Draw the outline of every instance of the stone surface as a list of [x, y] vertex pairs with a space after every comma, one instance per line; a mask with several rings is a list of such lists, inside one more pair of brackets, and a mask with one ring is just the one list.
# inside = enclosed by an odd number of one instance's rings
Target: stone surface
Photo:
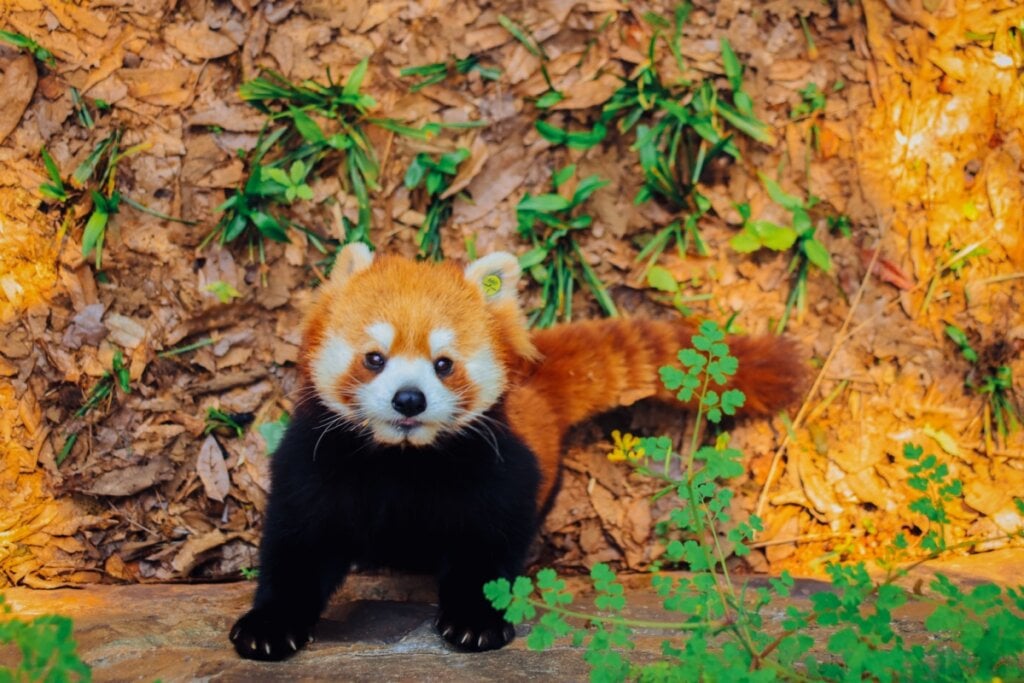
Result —
[[[6, 589], [5, 594], [16, 615], [24, 617], [55, 612], [73, 617], [80, 655], [92, 666], [97, 681], [210, 680], [226, 681], [313, 680], [376, 681], [491, 681], [586, 680], [587, 669], [580, 652], [564, 647], [541, 653], [528, 651], [521, 636], [503, 650], [479, 654], [461, 654], [448, 648], [432, 629], [434, 590], [432, 581], [424, 576], [354, 576], [332, 603], [318, 627], [316, 642], [285, 663], [258, 663], [237, 658], [225, 635], [235, 619], [248, 608], [255, 583], [197, 584], [97, 585], [86, 588], [43, 591], [24, 588]], [[1024, 574], [1024, 548], [927, 563], [902, 580], [911, 585], [939, 570], [966, 586], [989, 580], [1002, 585], [1019, 585]], [[639, 618], [658, 616], [658, 601], [648, 589], [648, 576], [623, 576], [632, 613]], [[898, 631], [911, 641], [924, 635], [921, 623], [927, 611], [916, 603], [897, 613]], [[803, 608], [811, 594], [829, 588], [827, 583], [811, 579], [798, 580], [791, 600]], [[647, 630], [638, 637], [638, 658], [657, 655], [664, 634]], [[784, 613], [785, 603], [768, 606], [768, 618], [777, 623]], [[823, 642], [824, 631], [810, 633]], [[0, 665], [6, 652], [0, 647]]]

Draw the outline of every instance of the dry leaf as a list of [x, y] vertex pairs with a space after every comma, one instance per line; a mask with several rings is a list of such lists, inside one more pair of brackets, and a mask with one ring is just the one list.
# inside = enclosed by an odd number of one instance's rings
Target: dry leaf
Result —
[[206, 108], [199, 108], [189, 117], [188, 122], [190, 126], [216, 126], [228, 131], [243, 132], [259, 132], [264, 124], [266, 118], [250, 106], [229, 103], [219, 99]]
[[222, 503], [230, 490], [230, 481], [223, 453], [217, 441], [213, 435], [209, 435], [201, 446], [196, 463], [197, 474], [202, 481], [207, 497]]
[[0, 82], [0, 92], [4, 93], [3, 101], [0, 105], [0, 144], [4, 141], [18, 125], [28, 105], [31, 101], [35, 91], [38, 79], [35, 63], [32, 57], [27, 55], [21, 55], [12, 61], [6, 69]]
[[106, 317], [105, 325], [110, 333], [110, 340], [130, 351], [134, 349], [142, 343], [146, 336], [146, 330], [144, 326], [132, 319], [116, 313], [111, 313]]
[[155, 458], [139, 464], [132, 465], [103, 473], [91, 481], [74, 489], [84, 493], [101, 496], [130, 496], [146, 489], [161, 481], [166, 480], [170, 475], [170, 469], [166, 460], [159, 458]]
[[62, 26], [72, 31], [77, 28], [81, 28], [98, 37], [102, 38], [106, 36], [109, 30], [109, 24], [102, 16], [91, 11], [84, 7], [58, 0], [44, 0], [49, 10], [55, 16]]
[[488, 146], [478, 135], [473, 141], [470, 147], [470, 157], [460, 167], [457, 174], [449, 186], [441, 195], [441, 200], [453, 196], [467, 187], [482, 169], [491, 154]]
[[101, 321], [104, 310], [104, 304], [96, 303], [84, 307], [72, 318], [71, 323], [65, 330], [62, 341], [63, 345], [70, 349], [78, 349], [84, 344], [97, 345], [108, 335], [108, 329]]
[[813, 506], [813, 510], [830, 520], [838, 518], [843, 512], [842, 506], [836, 501], [831, 488], [827, 483], [824, 476], [817, 467], [809, 450], [805, 448], [797, 448], [795, 457], [791, 454], [805, 495]]
[[174, 569], [183, 576], [188, 576], [194, 567], [199, 563], [201, 555], [239, 537], [238, 533], [226, 534], [216, 529], [201, 535], [190, 537], [181, 547], [171, 564]]
[[239, 46], [227, 36], [212, 30], [204, 22], [198, 22], [188, 26], [174, 24], [167, 27], [163, 34], [165, 40], [191, 61], [201, 62], [226, 56], [236, 51]]
[[800, 510], [797, 506], [786, 505], [776, 509], [767, 528], [758, 540], [765, 542], [764, 552], [769, 563], [775, 563], [792, 555], [796, 550], [796, 539], [799, 534]]
[[803, 81], [812, 68], [812, 64], [809, 60], [803, 59], [798, 59], [794, 60], [777, 60], [772, 62], [768, 70], [768, 78], [772, 81], [799, 81], [799, 85], [804, 86]]
[[186, 87], [192, 78], [192, 71], [184, 66], [163, 69], [155, 68], [121, 69], [117, 75], [125, 82], [131, 95], [136, 98], [153, 104], [165, 106], [178, 106], [184, 104], [191, 96], [191, 90]]
[[520, 148], [506, 147], [488, 160], [481, 171], [469, 185], [468, 190], [473, 200], [472, 204], [460, 200], [456, 201], [453, 212], [455, 222], [470, 222], [483, 217], [489, 213], [504, 199], [514, 192], [525, 180], [527, 170], [531, 163]]
[[606, 73], [595, 79], [578, 82], [564, 91], [565, 99], [556, 104], [553, 109], [561, 110], [582, 109], [604, 104], [623, 83], [615, 74]]

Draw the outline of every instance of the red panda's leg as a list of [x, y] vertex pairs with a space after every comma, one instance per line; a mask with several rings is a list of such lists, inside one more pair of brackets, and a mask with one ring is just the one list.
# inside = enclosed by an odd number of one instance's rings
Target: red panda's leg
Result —
[[515, 634], [514, 627], [504, 619], [502, 613], [494, 609], [484, 595], [483, 588], [484, 584], [494, 579], [501, 578], [512, 580], [521, 573], [528, 543], [521, 550], [521, 557], [498, 557], [493, 554], [498, 549], [467, 544], [466, 553], [452, 558], [439, 576], [439, 610], [435, 626], [442, 637], [457, 648], [469, 651], [483, 651], [501, 648], [513, 639]]
[[439, 610], [436, 626], [442, 637], [457, 648], [470, 651], [483, 651], [501, 648], [513, 639], [515, 631], [484, 595], [483, 587], [487, 582], [497, 579], [512, 580], [522, 572], [538, 527], [537, 500], [540, 472], [536, 458], [527, 445], [510, 434], [504, 434], [499, 439], [501, 454], [498, 467], [491, 470], [491, 476], [474, 484], [474, 495], [461, 504], [457, 532], [445, 536], [439, 557]]
[[[278, 533], [265, 533], [262, 544], [259, 582], [252, 609], [238, 620], [229, 635], [239, 655], [252, 659], [276, 661], [292, 655], [312, 640], [313, 629], [334, 590], [343, 582], [352, 559], [325, 551], [338, 539], [304, 540]], [[272, 517], [266, 526], [271, 527]]]
[[246, 658], [273, 661], [284, 659], [303, 647], [311, 640], [312, 630], [331, 595], [344, 579], [352, 562], [345, 533], [333, 521], [328, 498], [316, 489], [318, 478], [310, 469], [318, 432], [311, 427], [316, 424], [316, 417], [299, 411], [293, 417], [293, 421], [273, 458], [272, 485], [260, 548], [260, 572], [253, 608], [236, 622], [229, 636], [238, 654]]

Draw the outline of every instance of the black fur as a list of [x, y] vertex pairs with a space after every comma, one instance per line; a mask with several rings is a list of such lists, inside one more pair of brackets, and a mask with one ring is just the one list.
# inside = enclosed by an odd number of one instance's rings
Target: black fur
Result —
[[500, 407], [489, 413], [488, 427], [465, 431], [426, 448], [381, 446], [357, 430], [343, 427], [325, 430], [334, 415], [318, 402], [309, 402], [298, 409], [277, 452], [272, 457], [272, 484], [260, 552], [260, 577], [253, 608], [233, 625], [230, 638], [241, 657], [279, 661], [311, 641], [313, 628], [333, 591], [342, 583], [352, 563], [436, 572], [439, 580], [439, 611], [436, 626], [445, 639], [460, 649], [479, 651], [500, 648], [514, 637], [514, 630], [484, 598], [482, 584], [499, 577], [511, 578], [520, 573], [538, 524], [537, 501], [540, 474], [534, 454], [502, 425]]

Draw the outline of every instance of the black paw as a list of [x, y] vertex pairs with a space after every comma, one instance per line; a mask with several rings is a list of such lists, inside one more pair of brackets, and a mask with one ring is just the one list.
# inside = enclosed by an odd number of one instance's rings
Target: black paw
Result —
[[477, 652], [499, 649], [503, 647], [513, 640], [515, 636], [515, 629], [513, 625], [507, 622], [497, 613], [482, 620], [474, 620], [460, 619], [455, 615], [450, 615], [444, 611], [440, 611], [434, 625], [442, 637], [452, 645], [457, 648], [464, 651]]
[[312, 641], [313, 637], [310, 628], [291, 625], [285, 619], [262, 610], [253, 609], [240, 618], [231, 629], [229, 637], [237, 653], [244, 658], [268, 661], [277, 661], [287, 658]]

